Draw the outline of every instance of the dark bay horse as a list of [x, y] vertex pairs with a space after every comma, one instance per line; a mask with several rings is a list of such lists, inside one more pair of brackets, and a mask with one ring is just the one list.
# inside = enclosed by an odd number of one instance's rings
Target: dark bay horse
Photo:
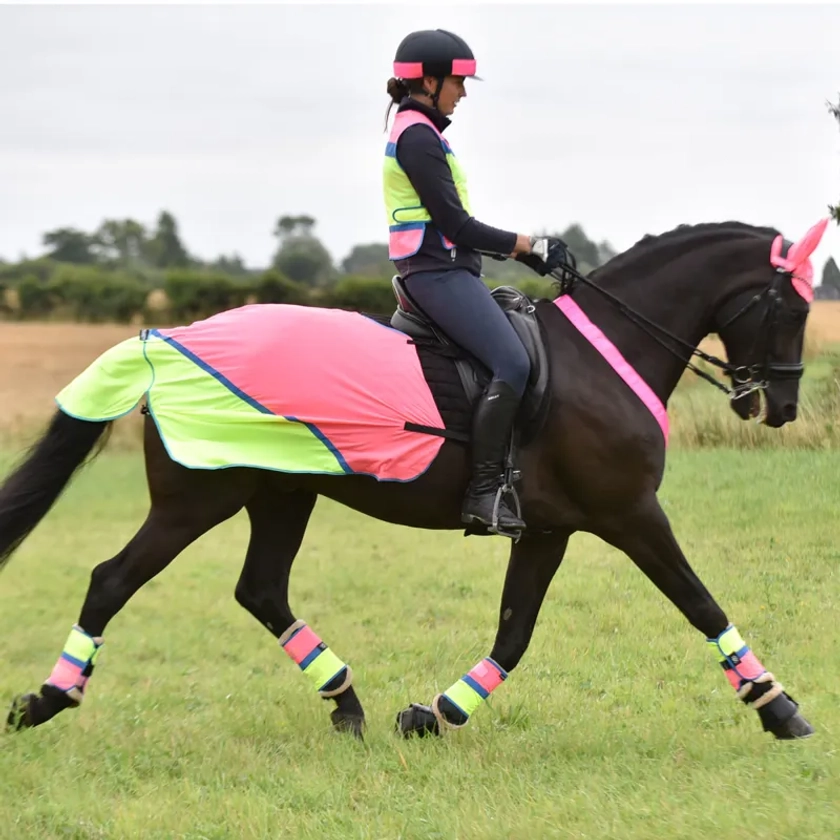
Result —
[[[625, 553], [703, 636], [739, 698], [756, 711], [765, 730], [782, 739], [804, 737], [813, 731], [794, 701], [755, 656], [687, 562], [656, 496], [665, 466], [666, 441], [659, 421], [558, 305], [565, 297], [587, 314], [664, 406], [705, 335], [718, 334], [729, 358], [720, 364], [732, 385], [719, 381], [738, 416], [779, 427], [796, 419], [805, 325], [812, 296], [810, 256], [826, 227], [822, 221], [793, 246], [775, 230], [732, 222], [680, 227], [657, 237], [647, 237], [585, 278], [566, 276], [557, 299], [535, 302], [551, 363], [550, 404], [543, 425], [518, 452], [522, 509], [529, 529], [513, 543], [500, 604], [497, 635], [491, 653], [428, 705], [414, 704], [397, 715], [397, 728], [403, 735], [437, 733], [462, 725], [519, 662], [528, 647], [543, 599], [574, 531], [591, 532]], [[245, 508], [251, 523], [250, 541], [234, 597], [272, 633], [322, 697], [334, 699], [333, 724], [361, 736], [365, 716], [353, 684], [352, 671], [309, 625], [295, 617], [288, 602], [289, 575], [319, 494], [380, 520], [421, 529], [461, 529], [460, 506], [469, 474], [464, 444], [445, 440], [431, 467], [414, 482], [385, 484], [367, 476], [296, 474], [244, 468], [191, 471], [169, 458], [152, 418], [145, 417], [144, 450], [151, 505], [145, 522], [121, 552], [94, 568], [80, 615], [53, 670], [38, 692], [15, 698], [7, 723], [14, 728], [39, 726], [66, 708], [80, 705], [108, 623], [137, 591], [197, 538]], [[104, 444], [109, 423], [79, 420], [57, 411], [45, 433], [0, 487], [0, 567], [45, 515], [81, 465]]]

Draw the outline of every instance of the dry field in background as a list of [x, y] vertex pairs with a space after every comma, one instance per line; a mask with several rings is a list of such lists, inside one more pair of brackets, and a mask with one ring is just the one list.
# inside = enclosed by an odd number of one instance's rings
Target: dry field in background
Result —
[[[95, 325], [52, 323], [0, 323], [0, 434], [7, 436], [27, 430], [45, 420], [53, 409], [53, 397], [103, 351], [122, 340], [138, 334], [139, 328], [134, 325]], [[809, 320], [809, 340], [818, 343], [840, 343], [840, 302], [822, 301], [815, 304]], [[719, 354], [723, 350], [709, 340], [703, 347]], [[137, 418], [133, 416], [128, 419], [129, 427]]]
[[53, 397], [68, 383], [103, 352], [116, 343], [139, 333], [139, 328], [131, 325], [101, 325], [42, 323], [0, 323], [0, 437], [15, 436], [29, 430], [45, 421], [54, 409]]

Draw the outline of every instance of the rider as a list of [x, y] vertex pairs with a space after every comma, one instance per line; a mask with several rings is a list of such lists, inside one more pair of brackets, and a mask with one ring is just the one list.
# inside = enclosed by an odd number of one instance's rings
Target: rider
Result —
[[[398, 109], [386, 149], [384, 168], [384, 194], [389, 226], [389, 255], [414, 301], [447, 335], [490, 369], [493, 379], [475, 410], [471, 443], [472, 475], [462, 509], [462, 522], [491, 525], [497, 491], [502, 484], [506, 448], [530, 372], [529, 356], [515, 331], [481, 279], [482, 251], [503, 259], [511, 256], [543, 275], [572, 259], [561, 239], [532, 237], [488, 226], [472, 217], [463, 170], [443, 134], [460, 99], [465, 96], [464, 77], [477, 78], [475, 57], [463, 38], [447, 31], [438, 29], [412, 32], [399, 44], [394, 61], [394, 77], [388, 81], [387, 90]], [[525, 524], [502, 499], [498, 511], [498, 527], [509, 532], [525, 529]]]

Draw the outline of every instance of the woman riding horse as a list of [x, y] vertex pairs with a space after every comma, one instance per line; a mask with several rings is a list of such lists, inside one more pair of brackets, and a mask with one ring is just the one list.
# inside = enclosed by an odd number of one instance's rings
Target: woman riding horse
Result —
[[[321, 697], [333, 700], [332, 723], [361, 737], [366, 720], [350, 666], [290, 606], [289, 578], [317, 500], [321, 495], [370, 517], [416, 529], [460, 530], [462, 507], [485, 514], [516, 392], [505, 363], [521, 351], [479, 278], [480, 250], [498, 248], [544, 273], [568, 259], [564, 244], [556, 240], [530, 240], [490, 229], [471, 219], [460, 169], [441, 133], [475, 61], [461, 40], [440, 32], [410, 36], [399, 51], [392, 97], [402, 96], [386, 164], [385, 193], [392, 225], [391, 249], [411, 291], [443, 329], [491, 365], [495, 382], [478, 412], [473, 499], [463, 506], [468, 466], [460, 443], [444, 441], [411, 480], [383, 480], [370, 465], [401, 458], [381, 443], [415, 417], [415, 407], [381, 415], [389, 391], [400, 390], [413, 372], [417, 394], [435, 404], [414, 351], [394, 360], [387, 355], [408, 347], [408, 338], [354, 312], [269, 304], [240, 307], [188, 326], [146, 331], [107, 350], [55, 397], [59, 407], [43, 435], [0, 486], [0, 570], [51, 508], [80, 467], [99, 451], [113, 422], [145, 401], [144, 454], [150, 503], [147, 518], [118, 554], [94, 566], [83, 604], [58, 660], [39, 691], [16, 696], [6, 721], [13, 730], [41, 726], [64, 710], [81, 705], [109, 624], [135, 594], [199, 537], [245, 509], [251, 534], [234, 597], [273, 636]], [[547, 592], [574, 533], [593, 534], [627, 555], [702, 636], [740, 701], [754, 709], [764, 729], [783, 739], [806, 737], [814, 731], [793, 699], [760, 661], [688, 562], [657, 495], [664, 475], [668, 428], [666, 404], [688, 367], [726, 393], [737, 416], [778, 428], [796, 419], [806, 323], [814, 293], [811, 257], [825, 232], [827, 217], [793, 243], [775, 229], [731, 221], [690, 225], [645, 238], [586, 277], [574, 271], [555, 299], [533, 302], [549, 360], [549, 409], [539, 429], [522, 449], [522, 506], [532, 526], [510, 549], [493, 645], [487, 656], [427, 704], [413, 704], [397, 716], [403, 735], [436, 733], [463, 726], [523, 660]], [[355, 351], [377, 340], [383, 341], [363, 361], [372, 412], [357, 416], [334, 394], [336, 382], [360, 376]], [[697, 348], [707, 334], [718, 335], [727, 353], [725, 363]], [[254, 442], [253, 429], [271, 430], [264, 449], [284, 456], [274, 466]], [[723, 371], [730, 385], [690, 363], [696, 356]], [[655, 650], [684, 652], [663, 631]], [[341, 447], [322, 432], [325, 421], [343, 432]], [[282, 358], [291, 371], [278, 393], [277, 360]], [[210, 463], [195, 464], [196, 444], [211, 449]], [[182, 445], [180, 460], [167, 445], [174, 439]], [[302, 335], [316, 353], [300, 353]]]
[[[466, 96], [464, 78], [476, 78], [476, 62], [470, 47], [458, 35], [439, 29], [412, 32], [398, 46], [387, 90], [398, 108], [386, 149], [384, 168], [384, 195], [389, 227], [389, 255], [413, 300], [448, 337], [484, 364], [492, 373], [492, 381], [475, 409], [471, 439], [472, 473], [461, 513], [462, 522], [493, 526], [493, 509], [502, 479], [505, 450], [530, 372], [529, 356], [510, 323], [481, 279], [482, 252], [517, 259], [543, 275], [573, 260], [562, 240], [515, 233], [485, 225], [472, 216], [463, 169], [443, 134], [460, 99]], [[521, 531], [526, 525], [501, 498], [499, 502], [498, 527], [502, 532]]]

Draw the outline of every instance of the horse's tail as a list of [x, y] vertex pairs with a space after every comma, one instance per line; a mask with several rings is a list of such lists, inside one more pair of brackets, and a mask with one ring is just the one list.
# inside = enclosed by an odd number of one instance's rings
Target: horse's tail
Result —
[[54, 415], [45, 433], [25, 454], [22, 460], [0, 488], [0, 571], [4, 567], [13, 553], [44, 517], [100, 439], [101, 443], [93, 457], [99, 454], [107, 441], [108, 435], [102, 436], [111, 427], [111, 421], [92, 422], [76, 419], [59, 410]]
[[144, 355], [143, 343], [135, 338], [123, 341], [104, 352], [55, 397], [59, 409], [53, 416], [45, 433], [24, 455], [21, 461], [0, 487], [0, 571], [13, 553], [44, 517], [97, 444], [99, 445], [90, 461], [98, 455], [106, 444], [113, 421], [133, 410], [150, 387], [152, 370]]

